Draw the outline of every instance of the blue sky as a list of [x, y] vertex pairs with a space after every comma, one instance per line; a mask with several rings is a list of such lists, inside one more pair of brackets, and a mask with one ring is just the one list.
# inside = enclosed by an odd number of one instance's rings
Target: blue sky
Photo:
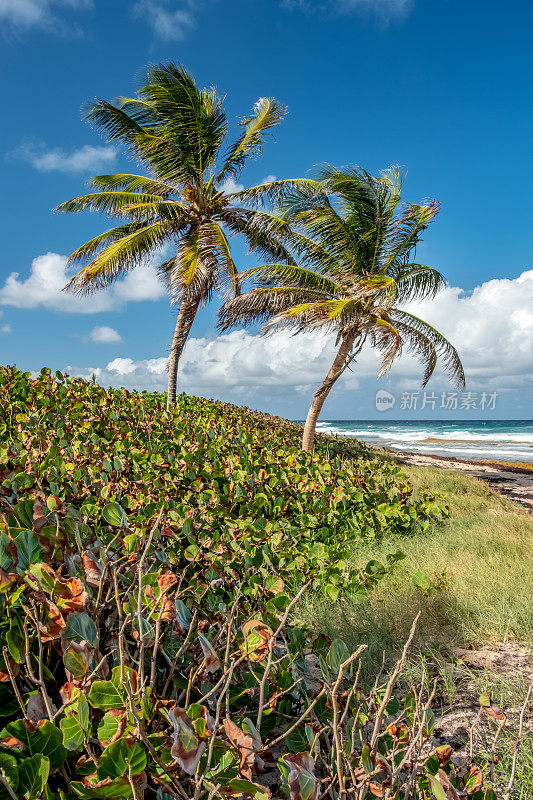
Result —
[[[16, 0], [0, 0], [2, 92], [8, 121], [2, 128], [0, 166], [5, 197], [0, 265], [0, 361], [35, 370], [44, 364], [86, 375], [96, 370], [100, 380], [131, 386], [164, 387], [163, 365], [175, 316], [149, 265], [111, 292], [82, 302], [60, 295], [65, 256], [107, 224], [96, 215], [68, 216], [51, 214], [56, 203], [81, 193], [91, 173], [138, 170], [81, 121], [81, 105], [97, 95], [109, 99], [134, 92], [149, 61], [180, 60], [201, 84], [218, 86], [230, 120], [239, 121], [259, 96], [274, 96], [288, 106], [289, 114], [262, 155], [243, 175], [243, 183], [255, 183], [270, 175], [282, 177], [306, 175], [316, 163], [361, 164], [372, 172], [396, 163], [407, 168], [406, 195], [412, 201], [435, 195], [443, 208], [418, 257], [443, 271], [452, 286], [425, 314], [450, 336], [464, 357], [470, 391], [498, 391], [498, 407], [484, 416], [533, 417], [533, 291], [530, 174], [532, 124], [530, 43], [533, 29], [533, 8], [529, 2], [401, 0], [144, 0]], [[238, 331], [216, 339], [214, 306], [198, 317], [184, 363], [183, 388], [296, 417], [303, 416], [314, 383], [320, 379], [332, 352], [328, 342], [284, 338], [268, 342]], [[378, 384], [372, 354], [364, 354], [359, 365], [329, 400], [325, 415], [330, 418], [375, 417], [374, 392], [381, 387], [397, 393], [416, 390], [420, 372], [407, 358]], [[447, 384], [437, 375], [432, 386], [439, 393]], [[249, 265], [250, 259], [236, 246], [240, 264]]]

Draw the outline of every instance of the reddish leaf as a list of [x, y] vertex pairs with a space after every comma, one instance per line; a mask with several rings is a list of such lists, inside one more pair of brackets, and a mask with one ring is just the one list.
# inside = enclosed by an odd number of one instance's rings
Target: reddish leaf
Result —
[[446, 764], [449, 760], [451, 756], [452, 752], [452, 747], [449, 745], [443, 745], [435, 748], [435, 754], [437, 757], [440, 765]]
[[500, 722], [505, 723], [506, 719], [506, 714], [489, 696], [483, 695], [478, 698], [480, 703], [480, 704], [484, 710], [487, 714], [487, 715]]
[[242, 653], [247, 655], [251, 662], [260, 662], [269, 656], [270, 642], [274, 632], [264, 623], [258, 620], [249, 620], [242, 628], [244, 637], [244, 641], [240, 648]]
[[99, 587], [102, 572], [98, 564], [93, 555], [86, 551], [83, 556], [83, 560], [86, 580], [89, 585]]
[[7, 737], [0, 740], [0, 746], [20, 751], [24, 750], [24, 743], [17, 738], [13, 737]]
[[483, 783], [483, 777], [482, 772], [480, 768], [474, 764], [466, 775], [464, 779], [465, 785], [465, 789], [468, 794], [472, 794], [482, 787]]
[[437, 775], [437, 778], [430, 776], [430, 780], [437, 782], [437, 779], [445, 793], [447, 800], [460, 800], [460, 796], [457, 790], [451, 783], [448, 777], [445, 772], [440, 768]]
[[238, 749], [241, 758], [239, 768], [241, 776], [248, 779], [252, 778], [252, 770], [254, 766], [256, 754], [255, 742], [253, 737], [244, 733], [232, 720], [226, 718], [223, 723], [226, 734], [231, 743]]
[[174, 728], [172, 736], [173, 743], [171, 749], [171, 754], [185, 772], [191, 776], [195, 773], [202, 755], [205, 750], [206, 746], [205, 742], [201, 741], [196, 732], [192, 721], [183, 709], [176, 708], [168, 713]]
[[170, 571], [166, 571], [158, 576], [157, 582], [161, 592], [166, 592], [175, 585], [178, 581], [176, 575]]
[[282, 756], [283, 762], [289, 767], [288, 782], [290, 800], [316, 800], [318, 793], [318, 781], [314, 774], [314, 761], [310, 754], [305, 752], [294, 754], [289, 754]]
[[59, 691], [61, 698], [63, 702], [63, 706], [65, 706], [77, 699], [81, 690], [78, 684], [73, 682], [66, 682], [60, 687]]

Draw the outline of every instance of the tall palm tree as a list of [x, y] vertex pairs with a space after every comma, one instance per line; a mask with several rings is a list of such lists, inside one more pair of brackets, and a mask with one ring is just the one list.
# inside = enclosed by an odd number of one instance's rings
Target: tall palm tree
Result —
[[465, 382], [462, 365], [455, 349], [436, 329], [401, 307], [409, 300], [433, 297], [446, 282], [437, 270], [414, 261], [414, 251], [421, 236], [438, 212], [437, 202], [418, 205], [401, 201], [402, 176], [397, 169], [390, 169], [375, 177], [358, 168], [343, 170], [326, 165], [313, 185], [296, 188], [280, 207], [280, 220], [291, 228], [284, 228], [284, 241], [292, 250], [295, 263], [274, 263], [241, 272], [242, 279], [254, 279], [256, 286], [249, 291], [225, 303], [220, 312], [218, 325], [224, 330], [239, 323], [246, 325], [266, 320], [263, 333], [289, 326], [297, 332], [318, 329], [335, 334], [338, 349], [330, 370], [315, 392], [305, 423], [302, 445], [304, 450], [313, 451], [317, 419], [331, 388], [360, 352], [366, 341], [383, 353], [379, 377], [386, 372], [404, 347], [415, 353], [424, 364], [423, 387], [433, 374], [439, 354], [447, 373], [462, 388]]
[[174, 245], [174, 254], [160, 266], [160, 273], [167, 281], [172, 300], [179, 308], [168, 364], [168, 408], [175, 402], [178, 363], [198, 309], [209, 301], [215, 291], [239, 293], [239, 277], [230, 250], [228, 235], [235, 233], [242, 234], [251, 248], [268, 258], [291, 263], [291, 256], [278, 239], [279, 220], [258, 209], [242, 207], [242, 200], [266, 194], [280, 196], [288, 187], [305, 185], [306, 181], [276, 181], [241, 192], [227, 191], [249, 159], [260, 154], [265, 135], [283, 120], [285, 109], [273, 99], [260, 98], [251, 114], [241, 121], [242, 133], [220, 154], [229, 128], [220, 98], [214, 89], [200, 89], [182, 66], [172, 64], [152, 66], [148, 71], [147, 82], [133, 98], [120, 98], [115, 105], [101, 99], [90, 106], [87, 116], [111, 141], [118, 140], [147, 171], [148, 175], [120, 174], [95, 176], [89, 184], [95, 191], [62, 203], [57, 210], [65, 212], [95, 210], [120, 220], [120, 224], [86, 242], [70, 256], [69, 263], [88, 262], [67, 284], [67, 291], [89, 293], [107, 286], [166, 245]]

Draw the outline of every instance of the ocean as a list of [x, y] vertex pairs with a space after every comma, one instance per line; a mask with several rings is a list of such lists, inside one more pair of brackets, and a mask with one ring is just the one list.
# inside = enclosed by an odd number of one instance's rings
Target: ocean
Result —
[[447, 456], [476, 461], [493, 460], [513, 462], [533, 462], [533, 420], [464, 420], [460, 421], [418, 420], [382, 420], [365, 421], [343, 420], [325, 420], [318, 423], [317, 431], [356, 437], [358, 439], [373, 445], [423, 454]]

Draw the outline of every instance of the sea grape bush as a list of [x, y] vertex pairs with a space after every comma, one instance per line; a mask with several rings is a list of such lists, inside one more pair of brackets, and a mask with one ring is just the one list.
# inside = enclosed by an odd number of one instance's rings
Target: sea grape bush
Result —
[[66, 800], [110, 798], [206, 800], [228, 798], [308, 800], [369, 797], [494, 800], [496, 796], [476, 763], [455, 766], [450, 747], [431, 744], [434, 716], [422, 687], [400, 700], [392, 693], [408, 647], [388, 680], [378, 677], [371, 693], [364, 693], [358, 684], [360, 648], [352, 654], [341, 640], [330, 640], [289, 623], [290, 612], [306, 585], [292, 598], [259, 585], [252, 598], [240, 592], [248, 585], [244, 574], [235, 583], [232, 602], [214, 601], [192, 558], [176, 569], [170, 557], [162, 507], [143, 528], [132, 528], [122, 507], [114, 502], [104, 505], [94, 525], [55, 495], [37, 492], [34, 498], [18, 499], [20, 472], [4, 473], [2, 488], [3, 529], [0, 535], [0, 716], [0, 800]]
[[431, 744], [433, 714], [421, 688], [402, 700], [392, 695], [402, 658], [388, 681], [378, 676], [374, 689], [366, 695], [358, 684], [358, 652], [295, 625], [290, 615], [302, 592], [311, 587], [334, 598], [344, 587], [363, 596], [398, 560], [400, 553], [358, 571], [349, 570], [344, 555], [358, 538], [379, 537], [386, 531], [407, 535], [442, 519], [447, 512], [431, 495], [416, 496], [399, 470], [356, 443], [322, 438], [316, 456], [298, 453], [299, 428], [286, 421], [220, 403], [182, 396], [175, 411], [166, 413], [161, 395], [109, 390], [45, 370], [36, 378], [12, 368], [0, 369], [0, 800], [74, 800], [78, 798], [250, 798], [304, 800], [377, 797], [491, 800], [495, 795], [476, 765], [455, 766], [450, 751]]
[[[228, 600], [236, 581], [247, 576], [242, 592], [251, 598], [261, 584], [274, 593], [310, 580], [313, 586], [335, 600], [341, 588], [365, 589], [395, 564], [401, 554], [392, 554], [387, 564], [370, 563], [366, 571], [351, 572], [346, 559], [355, 541], [392, 533], [407, 534], [444, 519], [448, 510], [427, 493], [414, 498], [413, 490], [397, 466], [372, 457], [372, 451], [357, 443], [323, 436], [313, 457], [298, 450], [300, 427], [288, 421], [222, 403], [182, 395], [175, 410], [166, 413], [163, 395], [112, 390], [43, 369], [37, 378], [10, 367], [0, 369], [0, 467], [3, 479], [12, 482], [18, 503], [43, 491], [76, 510], [86, 524], [98, 521], [104, 507], [117, 502], [128, 516], [129, 535], [125, 546], [133, 552], [149, 518], [163, 504], [162, 531], [166, 541], [169, 566], [180, 566], [184, 560], [194, 563], [198, 581], [203, 581], [209, 593]], [[47, 531], [52, 541], [57, 534]]]

